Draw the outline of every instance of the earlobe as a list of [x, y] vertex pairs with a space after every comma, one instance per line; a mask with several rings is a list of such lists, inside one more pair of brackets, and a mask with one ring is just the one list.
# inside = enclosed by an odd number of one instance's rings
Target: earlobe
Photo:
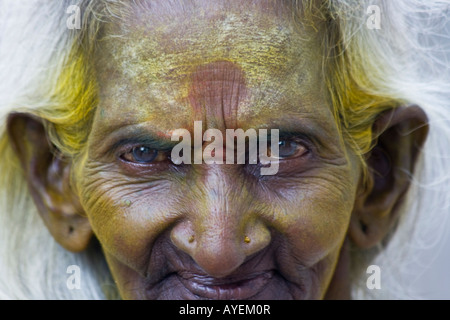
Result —
[[382, 114], [375, 122], [373, 126], [373, 134], [375, 145], [367, 158], [368, 178], [366, 185], [361, 183], [360, 190], [364, 190], [357, 197], [355, 204], [349, 231], [352, 241], [361, 248], [369, 248], [380, 242], [394, 226], [398, 218], [399, 208], [408, 189], [410, 182], [410, 177], [414, 171], [420, 151], [424, 144], [428, 133], [428, 119], [422, 109], [417, 106], [395, 108]]
[[7, 122], [7, 130], [11, 144], [18, 157], [29, 187], [30, 193], [45, 224], [56, 241], [68, 250], [75, 252], [84, 250], [89, 244], [92, 234], [91, 226], [79, 202], [78, 198], [71, 188], [70, 177], [71, 162], [62, 156], [55, 153], [55, 149], [47, 138], [43, 120], [33, 115], [24, 113], [14, 113], [9, 115]]

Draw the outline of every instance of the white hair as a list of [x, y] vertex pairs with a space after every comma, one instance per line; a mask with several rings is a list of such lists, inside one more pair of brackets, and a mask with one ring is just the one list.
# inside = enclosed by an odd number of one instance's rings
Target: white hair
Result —
[[[336, 16], [345, 50], [357, 61], [376, 91], [401, 101], [419, 105], [429, 117], [430, 132], [414, 174], [410, 173], [411, 183], [398, 225], [389, 239], [367, 254], [353, 253], [360, 267], [375, 264], [382, 268], [382, 290], [368, 290], [366, 286], [367, 275], [361, 271], [352, 283], [352, 295], [354, 299], [373, 298], [424, 298], [414, 285], [419, 270], [426, 271], [427, 264], [432, 262], [418, 259], [420, 252], [432, 252], [437, 255], [447, 228], [450, 209], [450, 129], [449, 38], [450, 2], [446, 0], [361, 0], [324, 0], [330, 13]], [[0, 299], [93, 299], [118, 298], [118, 293], [98, 244], [91, 246], [87, 251], [77, 254], [66, 251], [55, 242], [41, 220], [27, 190], [26, 180], [19, 174], [21, 168], [10, 152], [3, 152], [0, 156]], [[6, 117], [12, 111], [21, 110], [24, 106], [35, 110], [53, 104], [47, 93], [54, 86], [72, 47], [76, 32], [68, 32], [66, 22], [69, 17], [67, 10], [69, 5], [76, 4], [87, 10], [94, 1], [73, 0], [55, 1], [36, 0], [18, 1], [0, 0], [0, 136], [5, 136]], [[67, 285], [68, 276], [67, 269], [70, 265], [80, 266], [81, 273], [81, 289], [70, 290]], [[373, 13], [366, 9], [375, 4], [380, 10], [380, 29], [368, 26], [368, 20]], [[10, 150], [4, 138], [0, 144], [0, 151]], [[98, 2], [114, 5], [125, 1], [103, 0]], [[91, 10], [90, 19], [104, 19]], [[115, 10], [108, 10], [110, 15], [116, 15]]]

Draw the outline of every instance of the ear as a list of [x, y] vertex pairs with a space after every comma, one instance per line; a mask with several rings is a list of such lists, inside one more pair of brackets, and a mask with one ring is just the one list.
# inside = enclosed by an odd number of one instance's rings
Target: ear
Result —
[[354, 210], [350, 224], [349, 233], [352, 240], [358, 247], [369, 248], [380, 242], [394, 225], [398, 217], [399, 207], [408, 189], [411, 176], [428, 133], [428, 118], [421, 108], [417, 106], [395, 108], [384, 113], [373, 124], [373, 133], [376, 144], [367, 158], [368, 172], [368, 182], [356, 199]]
[[48, 140], [44, 126], [44, 120], [30, 114], [22, 113], [12, 113], [7, 120], [7, 131], [13, 148], [18, 157], [27, 181], [31, 195], [45, 224], [56, 241], [66, 249], [75, 252], [83, 251], [88, 245], [92, 236], [92, 230], [89, 222], [79, 202], [78, 198], [71, 188], [70, 179], [71, 162], [56, 152], [56, 148]]

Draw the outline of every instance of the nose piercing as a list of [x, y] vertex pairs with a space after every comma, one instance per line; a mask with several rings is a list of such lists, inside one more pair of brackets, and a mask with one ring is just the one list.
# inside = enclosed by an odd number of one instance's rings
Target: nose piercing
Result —
[[188, 243], [193, 243], [195, 239], [194, 235], [191, 235], [188, 240], [190, 242]]
[[251, 239], [247, 236], [245, 236], [244, 241], [246, 243], [250, 243], [251, 241]]

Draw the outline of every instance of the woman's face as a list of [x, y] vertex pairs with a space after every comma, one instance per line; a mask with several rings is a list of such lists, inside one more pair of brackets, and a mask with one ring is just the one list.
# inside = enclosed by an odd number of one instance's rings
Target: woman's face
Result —
[[[182, 7], [167, 1], [154, 1], [151, 6], [136, 13], [130, 25], [112, 24], [105, 29], [105, 37], [99, 44], [96, 65], [100, 91], [100, 103], [96, 112], [86, 151], [76, 164], [75, 179], [81, 202], [96, 236], [101, 244], [123, 299], [312, 299], [324, 297], [332, 280], [350, 221], [359, 179], [359, 166], [342, 141], [325, 88], [321, 65], [320, 33], [295, 24], [290, 15], [267, 4], [208, 1], [189, 1]], [[193, 133], [194, 121], [202, 121], [203, 129], [280, 129], [280, 157], [278, 174], [261, 176], [258, 164], [173, 164], [170, 159], [171, 133], [184, 127]]]

